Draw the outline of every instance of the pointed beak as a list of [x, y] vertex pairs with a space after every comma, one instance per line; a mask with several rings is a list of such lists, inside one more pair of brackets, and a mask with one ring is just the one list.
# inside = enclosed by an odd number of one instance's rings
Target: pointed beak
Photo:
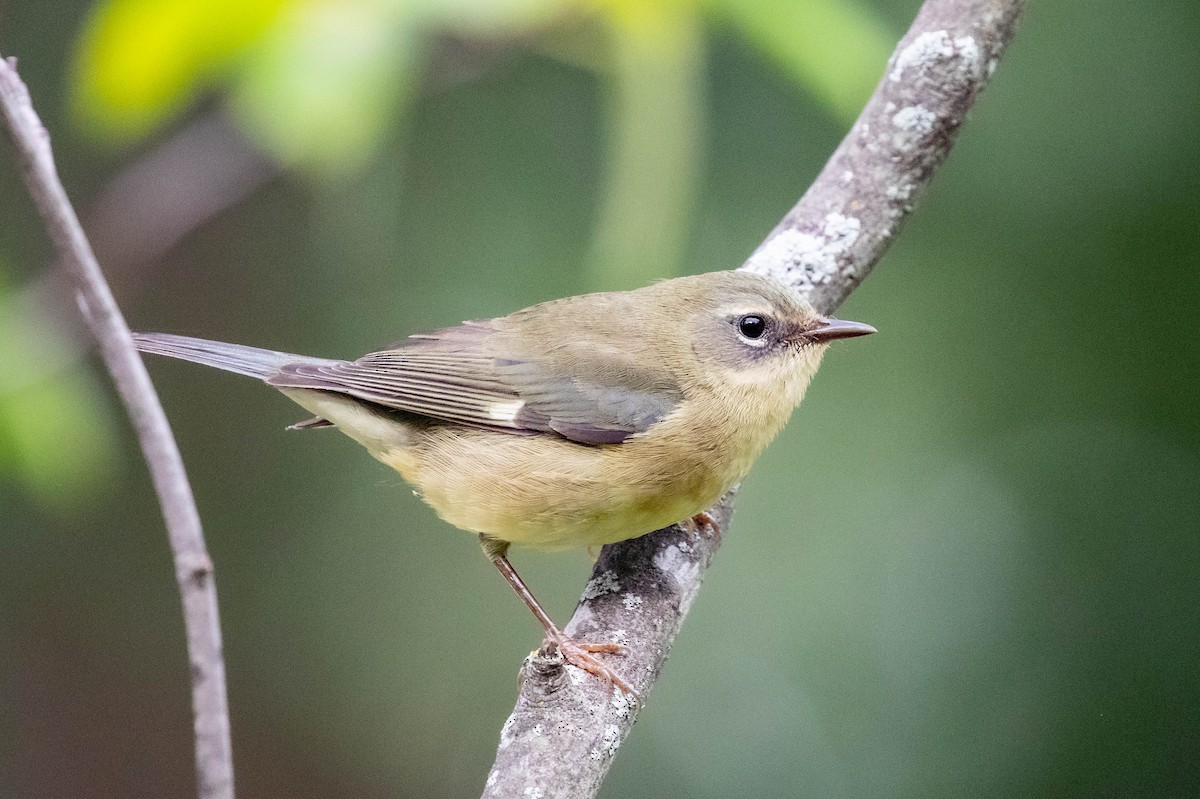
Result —
[[853, 321], [841, 320], [831, 317], [821, 317], [816, 328], [806, 332], [805, 337], [811, 341], [819, 343], [825, 343], [837, 339], [851, 338], [871, 334], [877, 332], [876, 328], [870, 325]]

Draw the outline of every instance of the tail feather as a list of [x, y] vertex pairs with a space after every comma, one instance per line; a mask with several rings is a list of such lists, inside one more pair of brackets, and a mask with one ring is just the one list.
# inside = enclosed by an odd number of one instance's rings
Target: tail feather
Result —
[[152, 333], [133, 333], [134, 344], [140, 351], [185, 360], [255, 378], [265, 379], [287, 364], [301, 363], [323, 365], [333, 364], [337, 361], [274, 351], [258, 348], [170, 334]]

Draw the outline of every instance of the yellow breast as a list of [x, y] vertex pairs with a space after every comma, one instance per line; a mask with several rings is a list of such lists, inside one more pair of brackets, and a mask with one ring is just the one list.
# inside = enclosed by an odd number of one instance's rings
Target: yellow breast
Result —
[[544, 547], [599, 545], [635, 537], [678, 522], [712, 506], [720, 496], [741, 481], [761, 452], [783, 426], [803, 394], [813, 369], [782, 368], [768, 380], [713, 379], [691, 384], [689, 396], [665, 419], [618, 445], [587, 446], [549, 434], [521, 435], [442, 423], [416, 426], [391, 413], [372, 409], [340, 395], [302, 389], [285, 389], [286, 394], [309, 410], [331, 421], [415, 486], [421, 497], [445, 520], [462, 529], [515, 543]]
[[375, 453], [378, 458], [402, 474], [443, 519], [460, 528], [510, 542], [540, 547], [601, 545], [641, 535], [685, 519], [709, 507], [744, 476], [756, 458], [786, 421], [792, 402], [766, 415], [746, 413], [734, 390], [729, 398], [704, 415], [687, 404], [645, 433], [613, 446], [585, 446], [550, 435], [525, 436], [443, 425], [419, 433], [411, 445]]

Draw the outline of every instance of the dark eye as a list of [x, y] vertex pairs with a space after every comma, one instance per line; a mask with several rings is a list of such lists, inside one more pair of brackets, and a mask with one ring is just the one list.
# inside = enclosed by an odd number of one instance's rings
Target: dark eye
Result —
[[747, 315], [740, 318], [737, 323], [739, 333], [744, 337], [751, 340], [756, 340], [762, 338], [766, 331], [767, 323], [763, 317], [756, 315]]

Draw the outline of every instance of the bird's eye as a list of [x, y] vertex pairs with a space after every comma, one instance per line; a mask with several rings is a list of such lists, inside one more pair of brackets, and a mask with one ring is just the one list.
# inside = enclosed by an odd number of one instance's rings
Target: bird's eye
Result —
[[738, 330], [741, 335], [747, 339], [752, 340], [757, 340], [762, 338], [766, 331], [767, 323], [763, 317], [756, 315], [747, 315], [741, 317], [737, 323]]

